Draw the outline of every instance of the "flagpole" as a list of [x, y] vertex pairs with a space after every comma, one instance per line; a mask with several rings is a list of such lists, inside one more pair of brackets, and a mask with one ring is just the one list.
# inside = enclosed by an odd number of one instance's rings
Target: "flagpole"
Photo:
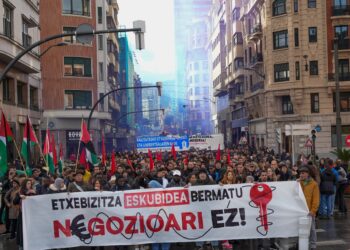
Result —
[[28, 176], [27, 177], [26, 167], [24, 165], [23, 160], [21, 156], [21, 154], [18, 147], [16, 142], [14, 138], [13, 137], [13, 141], [19, 157], [20, 161], [21, 164], [23, 169], [26, 176], [27, 178]]
[[[37, 142], [39, 142], [37, 138], [36, 139], [35, 131], [33, 130], [31, 121], [30, 122], [30, 117], [28, 116], [29, 121], [29, 125], [32, 127], [30, 128], [28, 125], [28, 130], [27, 134], [29, 137], [29, 142], [26, 144], [30, 146], [30, 130], [31, 128], [32, 130]], [[41, 145], [39, 145], [39, 152], [41, 156], [42, 156], [45, 163], [45, 165], [47, 168], [48, 171], [49, 169], [48, 170], [48, 165], [47, 163], [44, 155], [43, 154], [41, 147]]]
[[[75, 172], [74, 170], [75, 173], [77, 171], [77, 167], [79, 158], [79, 155], [81, 143], [81, 138], [79, 138], [78, 150], [76, 160]], [[83, 118], [82, 116], [81, 123], [81, 127], [80, 130], [82, 134], [82, 126]]]

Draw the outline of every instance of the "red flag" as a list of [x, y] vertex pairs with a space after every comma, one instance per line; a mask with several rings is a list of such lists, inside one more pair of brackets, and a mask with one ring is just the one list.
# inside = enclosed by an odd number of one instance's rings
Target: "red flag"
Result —
[[218, 148], [218, 149], [216, 153], [216, 161], [220, 161], [221, 159], [220, 145], [219, 143]]
[[161, 151], [157, 151], [156, 154], [156, 160], [159, 162], [163, 161], [162, 160], [162, 155]]
[[[106, 150], [104, 138], [103, 134], [101, 135], [102, 137], [102, 148], [101, 146], [102, 150], [102, 163], [105, 167], [106, 165]], [[114, 156], [114, 153], [113, 154]]]
[[86, 170], [90, 171], [90, 169], [88, 168], [90, 168], [86, 158], [86, 150], [87, 149], [83, 148], [80, 155], [79, 159], [79, 163], [82, 165], [84, 165]]
[[184, 165], [188, 165], [189, 161], [189, 157], [187, 153], [186, 156], [184, 160]]
[[116, 167], [115, 154], [113, 151], [111, 157], [110, 171], [110, 175], [114, 175], [116, 171]]
[[232, 163], [230, 157], [230, 152], [228, 148], [227, 151], [227, 164], [231, 164]]
[[176, 152], [174, 144], [172, 144], [171, 152], [174, 159], [175, 161], [176, 159]]
[[151, 172], [154, 168], [154, 163], [152, 153], [150, 149], [148, 149], [148, 154], [150, 162], [150, 170]]
[[134, 170], [134, 168], [132, 163], [130, 159], [128, 157], [127, 159], [127, 163], [131, 168], [133, 172]]
[[58, 162], [57, 157], [57, 153], [56, 148], [55, 139], [53, 134], [51, 134], [51, 145], [50, 150], [53, 154], [53, 161], [55, 166], [57, 166]]

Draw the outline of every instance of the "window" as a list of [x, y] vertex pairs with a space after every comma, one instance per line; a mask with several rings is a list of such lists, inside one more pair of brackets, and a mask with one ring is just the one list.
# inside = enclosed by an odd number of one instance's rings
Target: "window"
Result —
[[308, 8], [316, 8], [316, 0], [308, 0]]
[[295, 61], [295, 68], [296, 80], [300, 80], [300, 64], [298, 60], [296, 63]]
[[232, 21], [234, 22], [239, 20], [240, 16], [240, 8], [235, 8], [232, 12]]
[[309, 27], [309, 40], [310, 44], [312, 42], [317, 42], [317, 27]]
[[64, 14], [81, 15], [86, 16], [90, 16], [90, 0], [62, 0], [62, 13]]
[[13, 9], [8, 6], [4, 3], [3, 6], [4, 10], [3, 23], [3, 31], [4, 35], [11, 38], [13, 35], [12, 27], [13, 17]]
[[199, 87], [195, 87], [195, 95], [200, 95], [200, 88]]
[[197, 100], [195, 102], [195, 108], [200, 108], [201, 104], [200, 106], [200, 102], [201, 101]]
[[65, 57], [64, 60], [64, 75], [67, 76], [89, 77], [91, 77], [92, 76], [91, 71], [91, 60], [90, 58], [70, 57]]
[[300, 0], [294, 0], [294, 13], [297, 13], [298, 11], [298, 1]]
[[318, 61], [310, 61], [310, 75], [318, 75]]
[[208, 61], [203, 61], [202, 64], [202, 68], [203, 70], [207, 70], [208, 68]]
[[99, 50], [103, 50], [103, 35], [98, 35], [98, 48]]
[[[341, 131], [342, 145], [345, 149], [346, 146], [345, 139], [349, 134], [350, 136], [350, 126], [348, 125], [344, 125], [346, 126], [341, 126]], [[331, 126], [331, 146], [336, 148], [337, 144], [336, 127], [337, 126]]]
[[199, 66], [198, 62], [195, 62], [194, 65], [194, 70], [199, 70]]
[[319, 94], [317, 93], [312, 93], [311, 95], [310, 93], [311, 107], [311, 113], [319, 113]]
[[348, 26], [346, 25], [337, 25], [339, 26], [335, 26], [334, 29], [335, 37], [338, 37], [339, 39], [343, 39], [347, 37], [348, 35]]
[[195, 83], [199, 83], [200, 82], [199, 77], [199, 76], [197, 73], [194, 78]]
[[239, 57], [240, 58], [235, 58], [234, 61], [234, 69], [236, 70], [240, 68], [243, 68], [244, 66], [243, 58]]
[[26, 21], [22, 20], [22, 43], [23, 47], [27, 48], [27, 47], [31, 46], [32, 42], [32, 39], [28, 32], [29, 31], [28, 28], [29, 30], [29, 25]]
[[3, 89], [3, 101], [7, 102], [11, 102], [10, 89], [10, 80], [7, 78], [6, 78], [2, 81]]
[[103, 68], [104, 70], [103, 66], [103, 62], [99, 62], [99, 81], [103, 81], [104, 79], [104, 71]]
[[298, 28], [294, 28], [294, 37], [295, 47], [299, 47], [299, 32]]
[[274, 67], [274, 78], [275, 82], [289, 81], [289, 65], [288, 63], [285, 63], [281, 64], [275, 64]]
[[[102, 99], [99, 103], [99, 111], [102, 111], [103, 113], [104, 109], [104, 99]], [[103, 97], [104, 93], [99, 93], [99, 99], [101, 99]]]
[[102, 12], [102, 7], [99, 7], [97, 8], [98, 12], [98, 23], [101, 24], [103, 23], [103, 20], [102, 15], [103, 17]]
[[242, 33], [240, 32], [238, 32], [234, 34], [233, 37], [233, 46], [234, 46], [238, 45], [243, 44], [243, 40]]
[[342, 81], [350, 80], [349, 67], [349, 60], [347, 59], [339, 59], [338, 67], [339, 71], [339, 80]]
[[92, 106], [92, 93], [91, 91], [71, 90], [65, 90], [65, 96], [64, 101], [65, 109], [90, 109]]
[[27, 97], [26, 84], [21, 82], [17, 82], [17, 104], [21, 106], [26, 106], [27, 102]]
[[293, 114], [293, 106], [291, 101], [290, 96], [283, 96], [281, 97], [282, 99], [282, 114]]
[[30, 109], [38, 111], [39, 110], [38, 93], [38, 88], [31, 86], [30, 87]]
[[273, 32], [274, 41], [273, 45], [275, 50], [276, 49], [287, 48], [288, 46], [288, 31], [286, 30], [282, 30], [284, 31]]
[[279, 15], [286, 14], [286, 1], [284, 0], [275, 0], [272, 5], [273, 11], [273, 16], [277, 16]]
[[[350, 92], [341, 92], [340, 95], [340, 111], [343, 112], [349, 112], [350, 110]], [[333, 111], [336, 112], [335, 99], [336, 99], [335, 92], [333, 95]]]
[[[67, 43], [76, 43], [76, 39], [75, 36], [65, 36], [67, 37], [63, 37], [63, 41]], [[74, 27], [63, 27], [63, 33], [68, 34], [66, 33], [71, 33], [75, 32], [76, 28]]]

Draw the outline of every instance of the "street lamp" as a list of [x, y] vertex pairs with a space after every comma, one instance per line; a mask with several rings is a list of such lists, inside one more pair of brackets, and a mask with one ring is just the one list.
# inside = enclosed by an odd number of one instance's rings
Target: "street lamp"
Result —
[[[134, 21], [134, 28], [124, 29], [119, 29], [95, 30], [91, 27], [87, 29], [86, 24], [79, 25], [75, 32], [63, 33], [52, 35], [34, 43], [30, 46], [23, 50], [15, 57], [11, 61], [0, 74], [0, 85], [2, 81], [6, 76], [6, 75], [15, 64], [18, 61], [26, 54], [35, 48], [49, 41], [64, 37], [71, 37], [75, 36], [84, 40], [92, 40], [94, 35], [109, 33], [133, 32], [139, 38], [141, 37], [139, 45], [141, 45], [140, 49], [143, 49], [142, 45], [143, 39], [143, 34], [145, 30], [143, 21], [136, 23]], [[141, 28], [141, 24], [143, 25]]]
[[65, 42], [61, 42], [50, 46], [42, 52], [39, 56], [39, 58], [40, 58], [50, 50], [51, 48], [56, 47], [60, 47], [69, 45], [69, 44]]

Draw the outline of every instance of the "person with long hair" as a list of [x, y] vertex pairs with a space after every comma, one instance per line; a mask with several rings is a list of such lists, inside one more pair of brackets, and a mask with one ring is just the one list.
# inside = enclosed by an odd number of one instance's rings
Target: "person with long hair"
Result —
[[236, 182], [236, 177], [233, 171], [226, 171], [226, 172], [223, 177], [221, 181], [220, 180], [220, 184], [226, 185], [227, 184], [235, 184]]

